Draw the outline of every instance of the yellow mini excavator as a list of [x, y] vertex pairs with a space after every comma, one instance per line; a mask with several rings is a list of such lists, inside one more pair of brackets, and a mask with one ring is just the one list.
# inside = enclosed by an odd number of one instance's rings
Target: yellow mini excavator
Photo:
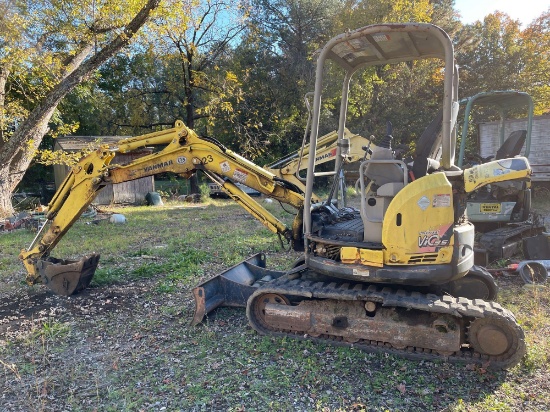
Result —
[[532, 171], [525, 157], [498, 160], [463, 170], [454, 165], [456, 116], [458, 111], [458, 74], [451, 41], [445, 32], [434, 25], [411, 23], [372, 25], [334, 37], [324, 46], [318, 57], [309, 150], [315, 153], [319, 130], [323, 79], [328, 61], [342, 69], [343, 81], [335, 172], [336, 181], [349, 143], [345, 136], [346, 118], [350, 80], [358, 70], [374, 65], [383, 65], [431, 58], [443, 61], [444, 84], [442, 109], [417, 142], [414, 160], [410, 165], [394, 158], [390, 126], [385, 138], [360, 165], [361, 209], [337, 208], [332, 200], [338, 188], [336, 184], [323, 202], [311, 202], [316, 174], [314, 157], [309, 158], [303, 213], [305, 253], [302, 259], [286, 272], [267, 271], [264, 256], [254, 257], [195, 288], [196, 312], [192, 324], [200, 322], [205, 314], [219, 305], [245, 306], [249, 322], [259, 333], [354, 345], [367, 351], [390, 353], [417, 359], [442, 359], [453, 362], [485, 362], [496, 368], [506, 368], [518, 363], [525, 352], [524, 333], [512, 314], [493, 301], [498, 291], [493, 279], [483, 268], [474, 266], [474, 228], [465, 214], [467, 194], [487, 184], [510, 180], [529, 180]]
[[[44, 282], [56, 293], [69, 295], [88, 285], [100, 256], [94, 255], [72, 262], [49, 257], [50, 251], [106, 183], [115, 183], [163, 172], [172, 172], [188, 177], [199, 169], [222, 186], [231, 197], [274, 232], [291, 242], [296, 250], [304, 250], [303, 256], [286, 271], [267, 270], [265, 255], [259, 254], [194, 288], [196, 307], [192, 324], [197, 324], [212, 310], [221, 305], [244, 306], [250, 323], [259, 333], [353, 345], [367, 351], [389, 353], [416, 359], [487, 363], [494, 368], [506, 368], [517, 364], [525, 353], [524, 333], [512, 314], [494, 301], [498, 289], [490, 274], [473, 264], [474, 228], [465, 214], [467, 194], [487, 184], [509, 180], [528, 180], [532, 171], [526, 158], [518, 157], [494, 161], [463, 170], [454, 165], [458, 78], [451, 40], [438, 26], [420, 23], [374, 24], [330, 39], [318, 54], [309, 146], [309, 153], [317, 153], [323, 83], [329, 62], [341, 70], [343, 82], [333, 187], [322, 201], [313, 200], [314, 179], [327, 172], [316, 172], [316, 156], [309, 156], [304, 190], [233, 153], [214, 139], [199, 137], [180, 122], [172, 129], [121, 141], [117, 147], [104, 146], [81, 160], [69, 175], [49, 205], [47, 232], [37, 235], [31, 246], [19, 255], [27, 270], [28, 283]], [[441, 112], [417, 142], [414, 161], [409, 163], [393, 158], [391, 129], [359, 166], [361, 208], [337, 207], [338, 179], [349, 150], [349, 141], [346, 137], [346, 117], [350, 80], [357, 71], [370, 66], [401, 63], [420, 59], [439, 59], [444, 77]], [[291, 228], [285, 226], [237, 186], [236, 181], [295, 207], [298, 211]], [[110, 164], [115, 154], [154, 145], [165, 146], [161, 151], [135, 160], [125, 165]]]

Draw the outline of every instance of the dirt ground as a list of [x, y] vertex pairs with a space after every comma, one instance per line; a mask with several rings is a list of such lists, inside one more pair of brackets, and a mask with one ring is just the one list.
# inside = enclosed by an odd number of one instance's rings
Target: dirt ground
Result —
[[[337, 347], [298, 340], [263, 337], [248, 327], [244, 310], [239, 308], [223, 308], [215, 312], [202, 324], [196, 327], [188, 326], [195, 308], [188, 283], [168, 292], [158, 289], [160, 276], [129, 281], [89, 289], [71, 298], [54, 296], [43, 286], [10, 288], [0, 294], [0, 411], [261, 411], [274, 410], [297, 411], [474, 411], [494, 410], [513, 411], [550, 410], [550, 374], [546, 365], [525, 367], [508, 372], [492, 372], [476, 367], [428, 362], [415, 362], [389, 356], [368, 354], [352, 348]], [[500, 277], [499, 284], [513, 296], [524, 283], [516, 277]], [[209, 264], [201, 278], [206, 278], [226, 268], [222, 261], [214, 261]], [[285, 251], [270, 252], [266, 261], [288, 259]], [[544, 299], [541, 310], [548, 315], [548, 303]], [[248, 222], [250, 217], [240, 214], [236, 218]]]

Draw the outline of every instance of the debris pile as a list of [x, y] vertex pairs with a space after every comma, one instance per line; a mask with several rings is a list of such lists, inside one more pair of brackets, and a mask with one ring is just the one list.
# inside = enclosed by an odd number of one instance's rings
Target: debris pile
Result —
[[45, 219], [45, 215], [43, 211], [33, 211], [31, 212], [21, 212], [14, 216], [9, 218], [7, 218], [0, 222], [0, 232], [10, 232], [17, 229], [26, 229], [37, 230], [40, 225]]

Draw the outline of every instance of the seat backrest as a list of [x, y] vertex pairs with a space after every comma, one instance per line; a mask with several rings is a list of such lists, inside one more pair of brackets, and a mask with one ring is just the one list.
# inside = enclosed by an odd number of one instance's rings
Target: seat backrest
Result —
[[404, 186], [404, 182], [391, 182], [383, 185], [378, 188], [376, 192], [377, 196], [390, 197], [394, 197]]
[[417, 142], [415, 152], [412, 169], [411, 169], [415, 179], [425, 176], [428, 172], [430, 162], [428, 160], [437, 151], [437, 147], [441, 144], [440, 134], [442, 129], [443, 113], [441, 109], [432, 121], [423, 132]]
[[517, 130], [513, 131], [502, 145], [497, 151], [495, 158], [497, 160], [514, 157], [520, 154], [522, 148], [525, 142], [527, 134], [527, 130]]
[[[364, 175], [378, 186], [393, 182], [403, 182], [403, 169], [396, 163], [392, 163], [394, 160], [392, 150], [383, 147], [379, 147], [374, 150], [369, 162], [364, 169]], [[389, 163], [385, 163], [385, 161], [389, 161]]]

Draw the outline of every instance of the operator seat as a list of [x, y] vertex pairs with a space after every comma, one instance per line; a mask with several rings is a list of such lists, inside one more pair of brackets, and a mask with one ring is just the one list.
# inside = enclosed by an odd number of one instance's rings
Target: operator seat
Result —
[[[364, 232], [364, 241], [380, 243], [382, 238], [382, 224], [385, 212], [394, 196], [404, 187], [407, 182], [407, 176], [406, 165], [401, 161], [394, 159], [393, 152], [391, 148], [392, 135], [388, 134], [379, 147], [375, 148], [369, 160], [363, 162], [360, 167], [360, 181], [362, 182], [360, 215], [363, 222]], [[365, 178], [373, 182], [369, 190], [364, 186]]]

